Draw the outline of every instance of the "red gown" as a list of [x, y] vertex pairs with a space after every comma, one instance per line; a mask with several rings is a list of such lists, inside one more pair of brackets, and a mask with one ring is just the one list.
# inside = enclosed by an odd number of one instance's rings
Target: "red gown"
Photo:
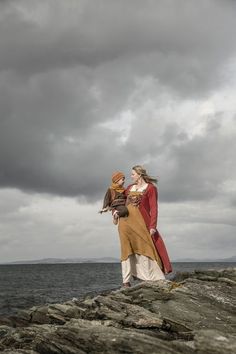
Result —
[[[156, 186], [151, 183], [148, 183], [148, 187], [143, 194], [139, 206], [139, 210], [142, 215], [148, 230], [153, 229], [157, 229], [158, 207], [158, 192]], [[156, 250], [162, 262], [163, 268], [163, 272], [166, 274], [172, 272], [172, 268], [170, 260], [163, 240], [161, 234], [157, 231], [152, 237]], [[126, 190], [127, 196], [132, 185], [129, 185]]]

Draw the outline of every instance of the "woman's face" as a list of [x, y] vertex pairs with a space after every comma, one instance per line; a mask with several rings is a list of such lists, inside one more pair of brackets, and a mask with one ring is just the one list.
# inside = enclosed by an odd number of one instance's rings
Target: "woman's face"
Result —
[[131, 173], [131, 178], [133, 182], [133, 183], [137, 183], [137, 182], [140, 177], [140, 175], [134, 170], [132, 170]]

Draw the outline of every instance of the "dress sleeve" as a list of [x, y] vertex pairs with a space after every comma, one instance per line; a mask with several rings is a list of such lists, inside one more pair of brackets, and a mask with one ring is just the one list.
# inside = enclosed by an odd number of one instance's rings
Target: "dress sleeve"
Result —
[[158, 211], [158, 193], [157, 189], [153, 184], [149, 191], [149, 196], [150, 214], [150, 229], [156, 229], [157, 225]]
[[112, 200], [111, 191], [109, 187], [104, 197], [103, 205], [103, 209], [104, 208], [110, 207]]

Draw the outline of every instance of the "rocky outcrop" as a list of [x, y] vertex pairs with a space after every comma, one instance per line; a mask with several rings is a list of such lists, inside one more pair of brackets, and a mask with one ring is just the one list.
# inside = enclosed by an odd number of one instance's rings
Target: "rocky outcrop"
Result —
[[173, 281], [166, 280], [155, 282], [144, 282], [131, 287], [80, 300], [68, 301], [62, 304], [54, 304], [36, 307], [20, 312], [15, 316], [0, 319], [0, 350], [4, 353], [40, 354], [129, 353], [157, 353], [161, 354], [176, 353], [219, 354], [236, 352], [236, 337], [235, 333], [236, 323], [236, 268], [219, 271], [196, 271], [192, 273], [179, 273]]

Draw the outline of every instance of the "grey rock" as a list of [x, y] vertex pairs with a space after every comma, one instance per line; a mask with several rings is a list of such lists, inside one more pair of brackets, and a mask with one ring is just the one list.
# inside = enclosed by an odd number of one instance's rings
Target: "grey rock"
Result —
[[197, 271], [190, 273], [179, 273], [173, 281], [163, 280], [156, 282], [142, 282], [132, 287], [114, 291], [81, 300], [68, 301], [62, 304], [34, 307], [28, 310], [21, 311], [15, 316], [0, 319], [0, 350], [4, 353], [41, 354], [120, 353], [189, 353], [205, 354], [216, 353], [236, 353], [236, 337], [235, 333], [236, 323], [236, 268], [219, 270]]
[[216, 330], [201, 330], [195, 334], [195, 342], [196, 352], [200, 354], [212, 354], [210, 353], [219, 354], [225, 353], [230, 354], [235, 354], [236, 352], [236, 345], [235, 336], [227, 334], [222, 335], [222, 333]]

